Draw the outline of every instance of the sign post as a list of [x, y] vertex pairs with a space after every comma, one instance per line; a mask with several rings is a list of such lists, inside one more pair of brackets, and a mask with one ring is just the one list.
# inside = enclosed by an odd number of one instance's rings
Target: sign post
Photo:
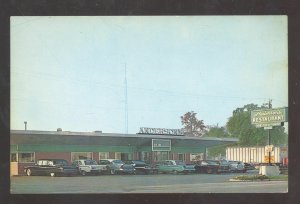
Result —
[[[288, 121], [287, 120], [288, 107], [271, 109], [271, 105], [269, 101], [269, 109], [263, 109], [255, 110], [251, 112], [251, 123], [257, 127], [258, 128], [264, 127], [264, 129], [268, 131], [268, 145], [270, 148], [270, 131], [273, 127], [274, 126], [282, 126], [283, 123]], [[268, 151], [268, 165], [271, 166], [271, 151]]]

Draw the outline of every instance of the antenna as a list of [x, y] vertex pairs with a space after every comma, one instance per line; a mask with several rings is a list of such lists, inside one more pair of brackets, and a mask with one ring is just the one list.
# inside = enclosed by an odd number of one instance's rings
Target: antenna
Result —
[[125, 95], [125, 133], [128, 134], [128, 108], [127, 93], [127, 71], [126, 62], [125, 65], [125, 83], [124, 81], [125, 85], [125, 91], [124, 89]]

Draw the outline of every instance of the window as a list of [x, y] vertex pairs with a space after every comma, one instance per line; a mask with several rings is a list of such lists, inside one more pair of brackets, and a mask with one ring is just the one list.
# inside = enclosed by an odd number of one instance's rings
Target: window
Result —
[[17, 162], [17, 153], [11, 153], [10, 157], [10, 161], [13, 162]]
[[18, 153], [18, 162], [22, 162], [24, 163], [31, 162], [35, 162], [35, 158], [33, 157], [35, 157], [34, 153]]
[[108, 159], [109, 157], [109, 153], [107, 152], [99, 152], [99, 160], [104, 159]]
[[155, 161], [160, 161], [167, 160], [169, 157], [169, 152], [163, 151], [158, 151], [153, 153], [155, 153]]
[[121, 161], [121, 152], [115, 152], [115, 158], [113, 159], [120, 159]]
[[82, 159], [92, 159], [92, 153], [90, 152], [72, 152], [71, 155], [71, 159], [72, 161]]
[[178, 156], [178, 160], [183, 161], [185, 161], [185, 154], [183, 153], [179, 153]]

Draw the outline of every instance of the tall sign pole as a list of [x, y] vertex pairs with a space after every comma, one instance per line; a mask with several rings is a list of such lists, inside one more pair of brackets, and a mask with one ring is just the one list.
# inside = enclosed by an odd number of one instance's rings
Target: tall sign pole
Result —
[[272, 108], [271, 101], [272, 100], [269, 100], [268, 107], [267, 109], [260, 109], [251, 111], [251, 123], [257, 127], [258, 128], [263, 128], [269, 132], [267, 132], [268, 136], [268, 145], [266, 148], [268, 152], [268, 155], [266, 155], [266, 161], [268, 158], [268, 165], [270, 166], [272, 162], [271, 161], [271, 153], [273, 148], [271, 145], [271, 129], [275, 126], [281, 126], [286, 122], [288, 121], [288, 109], [287, 107], [279, 108]]
[[[270, 147], [270, 142], [271, 144], [270, 139], [270, 132], [272, 128], [272, 126], [269, 130], [268, 128], [268, 148], [271, 148]], [[271, 166], [271, 153], [270, 149], [269, 149], [268, 154], [268, 165]], [[269, 98], [269, 105], [268, 106], [270, 110], [271, 108], [271, 101]]]

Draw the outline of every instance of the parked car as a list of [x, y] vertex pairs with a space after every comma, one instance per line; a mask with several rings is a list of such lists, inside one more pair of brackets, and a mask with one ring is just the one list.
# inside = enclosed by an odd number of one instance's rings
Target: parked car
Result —
[[101, 165], [106, 165], [107, 172], [108, 172], [113, 175], [114, 174], [135, 174], [136, 172], [135, 168], [130, 164], [125, 164], [122, 160], [114, 159], [103, 159], [99, 161], [100, 166]]
[[175, 174], [179, 173], [183, 173], [188, 174], [186, 173], [191, 173], [195, 172], [195, 170], [194, 165], [188, 165], [184, 163], [186, 162], [175, 160], [166, 160], [157, 164], [156, 167], [158, 168], [158, 172], [163, 173], [171, 173]]
[[230, 163], [226, 160], [220, 160], [218, 161], [219, 165], [218, 172], [221, 173], [226, 172], [230, 172]]
[[25, 172], [27, 176], [38, 175], [44, 175], [57, 176], [61, 176], [68, 175], [68, 176], [77, 174], [77, 168], [73, 166], [69, 165], [67, 161], [63, 159], [39, 159], [36, 164], [31, 166], [25, 166], [24, 168], [24, 172]]
[[105, 166], [98, 165], [98, 164], [95, 160], [87, 159], [82, 159], [78, 160], [75, 160], [72, 165], [76, 166], [78, 170], [78, 173], [84, 176], [87, 174], [94, 174], [99, 175], [101, 173], [105, 172], [107, 170]]
[[255, 170], [256, 168], [254, 164], [248, 163], [244, 163], [246, 171], [247, 170]]
[[196, 174], [197, 173], [206, 173], [210, 174], [214, 173], [218, 173], [220, 165], [219, 161], [213, 160], [200, 160], [202, 161], [197, 161], [195, 167]]
[[231, 173], [232, 172], [241, 172], [245, 173], [247, 171], [245, 167], [245, 164], [243, 162], [239, 161], [229, 161], [230, 165], [229, 165]]
[[138, 173], [148, 174], [153, 173], [158, 173], [158, 168], [152, 165], [148, 164], [144, 161], [138, 160], [128, 160], [123, 162], [126, 164], [129, 164], [133, 166], [135, 169], [137, 174]]

